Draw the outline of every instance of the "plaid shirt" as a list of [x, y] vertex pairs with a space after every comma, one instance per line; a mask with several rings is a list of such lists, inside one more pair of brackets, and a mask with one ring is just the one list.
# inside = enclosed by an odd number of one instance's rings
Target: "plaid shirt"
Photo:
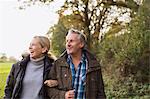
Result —
[[77, 70], [75, 70], [74, 63], [73, 65], [71, 57], [72, 56], [68, 55], [67, 61], [70, 66], [72, 75], [72, 85], [75, 91], [75, 99], [85, 99], [85, 84], [86, 74], [87, 60], [84, 54], [82, 54], [82, 58], [78, 66]]

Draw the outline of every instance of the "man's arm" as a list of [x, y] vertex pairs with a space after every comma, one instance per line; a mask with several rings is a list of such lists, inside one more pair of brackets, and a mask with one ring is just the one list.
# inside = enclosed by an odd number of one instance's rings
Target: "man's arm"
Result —
[[57, 68], [59, 67], [56, 67], [55, 62], [54, 64], [51, 68], [48, 76], [49, 79], [56, 80], [58, 81], [58, 84], [59, 85], [54, 87], [47, 87], [47, 91], [48, 95], [51, 99], [65, 99], [65, 93], [67, 92], [61, 89], [60, 90], [58, 86], [60, 85], [59, 84], [59, 82], [57, 78]]
[[64, 91], [60, 90], [57, 88], [52, 88], [52, 87], [48, 89], [48, 94], [51, 99], [74, 99], [75, 95], [74, 90]]
[[65, 99], [65, 95], [66, 91], [59, 90], [58, 87], [49, 87], [47, 88], [48, 94], [48, 95], [50, 98], [51, 99]]
[[98, 90], [98, 94], [97, 98], [100, 99], [106, 99], [106, 97], [104, 89], [104, 85], [102, 75], [101, 70], [100, 68], [97, 72], [97, 77], [98, 83], [97, 84], [98, 88], [97, 86]]

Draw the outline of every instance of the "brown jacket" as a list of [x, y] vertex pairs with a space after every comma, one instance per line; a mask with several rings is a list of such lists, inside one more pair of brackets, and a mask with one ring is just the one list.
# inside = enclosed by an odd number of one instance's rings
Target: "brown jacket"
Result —
[[[48, 94], [51, 99], [64, 99], [65, 97], [65, 92], [69, 90], [72, 90], [72, 80], [71, 71], [69, 66], [66, 60], [67, 55], [66, 51], [59, 59], [55, 61], [54, 65], [51, 70], [49, 75], [51, 79], [55, 79], [58, 80], [58, 87], [48, 88]], [[91, 53], [86, 50], [83, 50], [87, 58], [88, 62], [88, 67], [86, 73], [86, 85], [85, 89], [86, 99], [104, 99], [106, 98], [104, 90], [104, 86], [102, 78], [101, 70], [99, 62], [96, 59]]]

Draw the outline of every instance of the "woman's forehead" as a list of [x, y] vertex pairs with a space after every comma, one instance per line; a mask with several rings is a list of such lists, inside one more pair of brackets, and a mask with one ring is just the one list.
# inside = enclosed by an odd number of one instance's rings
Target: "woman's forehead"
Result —
[[29, 43], [40, 43], [40, 40], [37, 38], [33, 38], [31, 42]]

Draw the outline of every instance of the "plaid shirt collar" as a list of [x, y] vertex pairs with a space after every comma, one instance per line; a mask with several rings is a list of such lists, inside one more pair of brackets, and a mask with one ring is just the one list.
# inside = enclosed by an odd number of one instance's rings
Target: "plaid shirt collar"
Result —
[[67, 61], [70, 67], [72, 76], [72, 85], [75, 91], [75, 99], [85, 99], [85, 93], [84, 95], [85, 87], [85, 82], [86, 74], [87, 60], [84, 54], [82, 54], [82, 57], [77, 69], [76, 71], [73, 63], [72, 60], [72, 59], [70, 55], [68, 55]]

